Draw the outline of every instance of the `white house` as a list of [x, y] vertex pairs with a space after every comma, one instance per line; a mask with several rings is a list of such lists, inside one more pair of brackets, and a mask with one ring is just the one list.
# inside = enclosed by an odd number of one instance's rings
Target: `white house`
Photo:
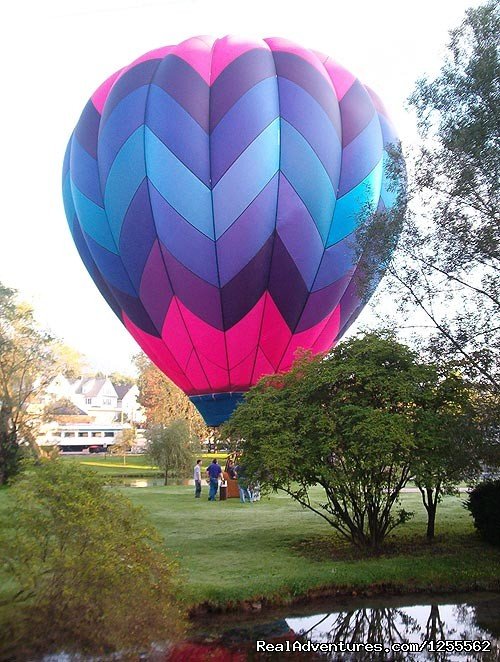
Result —
[[71, 397], [72, 402], [94, 419], [94, 422], [101, 425], [110, 424], [120, 419], [121, 410], [118, 406], [118, 395], [112, 383], [109, 378], [82, 378], [73, 383], [73, 397]]
[[139, 391], [137, 385], [114, 385], [109, 378], [80, 378], [73, 381], [69, 380], [60, 373], [51, 382], [40, 399], [40, 405], [45, 406], [55, 401], [67, 399], [84, 412], [98, 425], [110, 425], [114, 423], [141, 423], [144, 419], [144, 411], [137, 401]]
[[123, 419], [130, 423], [141, 423], [145, 420], [144, 409], [138, 402], [139, 390], [136, 384], [131, 385], [113, 385], [118, 396], [118, 407], [123, 414]]
[[[50, 409], [52, 415], [41, 426], [37, 442], [42, 445], [57, 445], [66, 450], [77, 450], [91, 446], [105, 448], [113, 444], [118, 433], [134, 424], [140, 424], [144, 418], [144, 411], [137, 401], [139, 391], [136, 385], [114, 385], [109, 378], [81, 378], [71, 381], [59, 373], [51, 382], [40, 397], [37, 406], [41, 411]], [[63, 400], [69, 400], [72, 404], [64, 404]], [[50, 405], [54, 405], [53, 412]]]

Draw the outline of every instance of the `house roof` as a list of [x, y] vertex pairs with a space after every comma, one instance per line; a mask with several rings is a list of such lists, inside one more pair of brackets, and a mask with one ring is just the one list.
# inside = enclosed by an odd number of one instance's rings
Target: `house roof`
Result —
[[83, 394], [87, 397], [94, 397], [98, 395], [107, 380], [106, 378], [87, 378], [81, 380], [74, 393]]
[[119, 385], [113, 384], [115, 390], [118, 396], [118, 400], [122, 400], [124, 396], [128, 393], [133, 386], [133, 384]]
[[60, 401], [55, 403], [47, 408], [47, 413], [54, 416], [87, 416], [87, 412], [84, 411], [77, 406], [72, 403], [68, 401]]

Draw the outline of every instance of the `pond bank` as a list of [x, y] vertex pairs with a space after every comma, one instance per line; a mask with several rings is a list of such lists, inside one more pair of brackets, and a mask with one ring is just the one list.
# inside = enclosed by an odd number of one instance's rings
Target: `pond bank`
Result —
[[484, 583], [473, 582], [469, 584], [465, 582], [459, 585], [441, 586], [435, 592], [432, 586], [424, 585], [383, 583], [364, 588], [357, 586], [325, 586], [317, 588], [312, 588], [299, 595], [288, 595], [267, 597], [262, 596], [251, 599], [222, 603], [215, 603], [207, 601], [191, 606], [188, 610], [189, 618], [193, 621], [203, 618], [210, 614], [217, 615], [232, 614], [257, 614], [287, 607], [298, 607], [312, 604], [327, 600], [331, 602], [335, 600], [340, 601], [385, 598], [398, 598], [403, 596], [407, 598], [418, 599], [422, 596], [431, 597], [451, 596], [458, 593], [471, 595], [490, 594], [495, 595], [500, 593], [500, 577], [495, 581]]

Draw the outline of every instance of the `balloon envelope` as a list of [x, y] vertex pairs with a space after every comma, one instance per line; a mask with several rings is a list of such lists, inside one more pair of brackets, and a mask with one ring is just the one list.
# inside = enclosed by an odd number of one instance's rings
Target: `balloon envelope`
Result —
[[357, 276], [369, 254], [361, 255], [355, 239], [362, 212], [389, 209], [396, 200], [386, 172], [387, 148], [398, 139], [379, 98], [348, 71], [328, 57], [277, 37], [254, 42], [235, 38], [198, 37], [149, 52], [107, 79], [87, 103], [68, 145], [63, 171], [63, 189], [66, 213], [75, 244], [88, 271], [112, 309], [153, 362], [192, 399], [210, 426], [224, 422], [243, 395], [262, 375], [289, 370], [298, 347], [321, 353], [332, 347], [357, 316], [375, 284], [372, 280], [361, 293]]

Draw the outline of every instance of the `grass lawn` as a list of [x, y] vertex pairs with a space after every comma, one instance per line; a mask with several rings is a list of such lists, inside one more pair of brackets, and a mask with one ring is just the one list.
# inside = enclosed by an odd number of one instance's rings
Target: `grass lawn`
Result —
[[126, 495], [136, 504], [143, 506], [164, 537], [168, 547], [176, 553], [185, 576], [184, 597], [189, 605], [205, 602], [220, 605], [233, 601], [266, 598], [283, 602], [292, 597], [326, 587], [344, 592], [359, 591], [434, 591], [500, 588], [500, 551], [485, 545], [475, 535], [471, 519], [459, 498], [447, 498], [438, 510], [437, 539], [433, 546], [425, 543], [425, 516], [417, 494], [404, 494], [404, 508], [415, 511], [415, 517], [390, 538], [387, 551], [379, 557], [364, 557], [339, 540], [325, 521], [297, 505], [286, 495], [278, 494], [254, 504], [242, 504], [236, 499], [208, 503], [206, 486], [201, 500], [194, 500], [191, 487], [173, 487], [125, 488]]
[[[161, 474], [159, 468], [151, 465], [151, 459], [143, 454], [137, 455], [127, 454], [124, 458], [120, 456], [104, 454], [68, 455], [62, 454], [61, 459], [66, 462], [72, 462], [84, 467], [89, 468], [104, 476], [126, 477], [143, 476], [157, 476]], [[202, 454], [203, 466], [208, 463], [215, 457], [221, 462], [225, 462], [228, 453], [218, 453], [216, 454]]]
[[124, 464], [123, 457], [97, 454], [89, 455], [62, 455], [61, 458], [64, 462], [74, 463], [94, 471], [102, 476], [118, 478], [127, 477], [155, 477], [160, 475], [159, 468], [151, 466], [150, 460], [143, 455], [126, 456]]
[[[303, 510], [284, 494], [278, 494], [254, 504], [242, 504], [236, 499], [219, 502], [207, 502], [208, 489], [204, 484], [202, 500], [194, 500], [192, 487], [176, 486], [121, 489], [132, 502], [143, 507], [164, 538], [167, 546], [177, 557], [183, 574], [182, 597], [189, 607], [205, 602], [221, 606], [235, 601], [267, 599], [278, 602], [285, 602], [295, 596], [324, 589], [346, 593], [468, 590], [500, 588], [500, 550], [484, 545], [475, 535], [471, 519], [459, 498], [446, 498], [438, 511], [437, 540], [432, 546], [425, 543], [425, 516], [417, 494], [403, 494], [404, 508], [415, 511], [415, 517], [389, 538], [387, 550], [378, 557], [367, 557], [355, 552], [335, 536], [327, 523], [313, 513]], [[0, 508], [8, 508], [8, 488], [0, 491]]]

